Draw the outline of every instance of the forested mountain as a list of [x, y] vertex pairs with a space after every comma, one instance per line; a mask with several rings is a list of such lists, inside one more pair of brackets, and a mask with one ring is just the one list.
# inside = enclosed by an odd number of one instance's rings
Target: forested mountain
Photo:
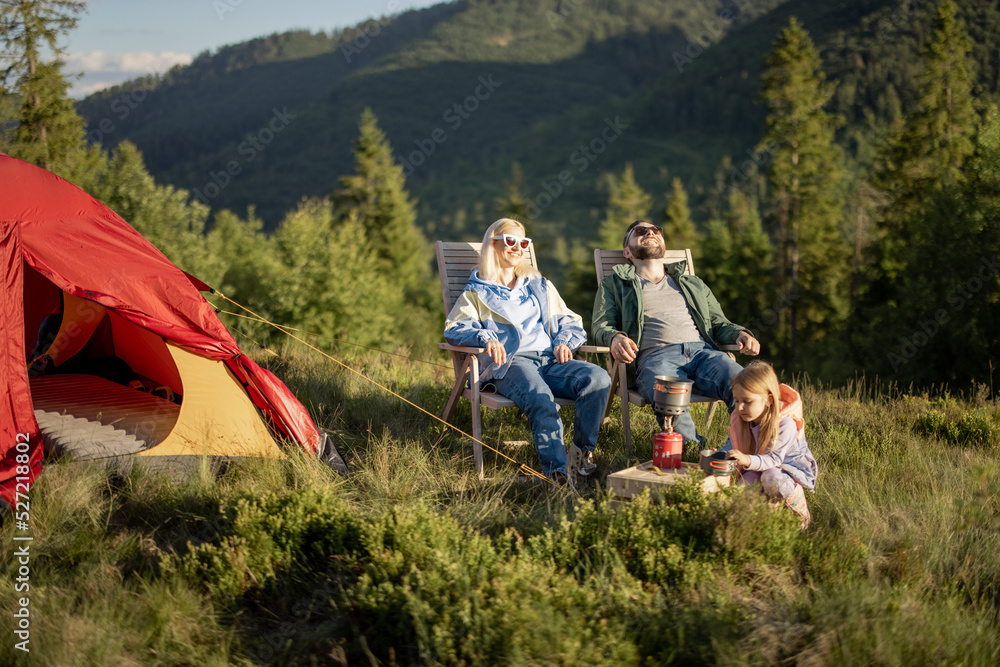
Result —
[[[560, 170], [575, 174], [574, 180], [538, 217], [554, 237], [572, 220], [572, 230], [590, 237], [605, 196], [595, 185], [601, 172], [620, 172], [626, 162], [634, 163], [637, 181], [659, 198], [677, 175], [704, 205], [721, 159], [730, 155], [738, 167], [762, 135], [763, 108], [755, 101], [761, 62], [779, 28], [794, 14], [821, 48], [826, 73], [838, 83], [834, 109], [848, 120], [842, 142], [863, 162], [870, 160], [872, 141], [892, 118], [913, 104], [917, 51], [929, 25], [929, 2], [895, 3], [876, 0], [739, 2], [531, 0], [466, 0], [380, 18], [334, 34], [302, 32], [273, 35], [200, 55], [191, 65], [171, 71], [159, 81], [136, 81], [94, 95], [78, 104], [92, 135], [109, 147], [126, 138], [137, 144], [156, 178], [199, 193], [213, 207], [242, 211], [252, 203], [271, 229], [302, 196], [325, 195], [351, 164], [350, 144], [363, 108], [372, 107], [399, 157], [409, 163], [408, 186], [420, 202], [420, 224], [437, 235], [471, 232], [493, 217], [493, 199], [501, 194], [513, 160], [524, 170], [524, 195], [532, 200], [554, 189]], [[1000, 70], [995, 54], [1000, 27], [996, 2], [962, 2], [980, 65], [979, 80], [984, 92], [996, 94]], [[599, 138], [606, 119], [617, 119], [622, 131], [601, 155], [577, 149]]]
[[[529, 184], [601, 131], [602, 117], [614, 113], [630, 119], [637, 115], [631, 97], [654, 86], [663, 73], [676, 69], [673, 53], [685, 53], [690, 35], [710, 29], [713, 42], [779, 3], [626, 2], [456, 2], [367, 23], [334, 35], [303, 32], [274, 35], [199, 56], [190, 66], [176, 69], [158, 81], [133, 82], [92, 96], [78, 105], [93, 135], [109, 147], [126, 138], [137, 144], [156, 179], [201, 192], [234, 159], [242, 172], [210, 199], [213, 206], [241, 210], [253, 202], [270, 227], [304, 195], [327, 194], [338, 176], [350, 168], [350, 145], [362, 108], [372, 107], [401, 159], [416, 150], [426, 162], [410, 174], [407, 183], [424, 205], [425, 223], [479, 200], [489, 208], [513, 157], [522, 160]], [[288, 113], [289, 123], [268, 143], [243, 141], [267, 128], [276, 110]], [[603, 160], [587, 173], [587, 186], [566, 194], [567, 203], [585, 196], [599, 170], [615, 168], [614, 160]], [[100, 132], [101, 119], [111, 119], [116, 129]], [[733, 19], [719, 19], [719, 11], [728, 11]]]

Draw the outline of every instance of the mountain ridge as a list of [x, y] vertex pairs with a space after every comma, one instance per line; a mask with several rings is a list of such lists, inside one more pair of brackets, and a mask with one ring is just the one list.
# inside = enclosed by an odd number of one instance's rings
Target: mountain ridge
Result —
[[[204, 55], [153, 84], [144, 101], [102, 141], [108, 148], [125, 138], [139, 145], [155, 178], [198, 193], [216, 209], [255, 206], [270, 230], [301, 197], [326, 195], [352, 167], [351, 143], [362, 108], [372, 107], [402, 164], [411, 166], [407, 187], [420, 203], [419, 222], [428, 233], [457, 237], [482, 228], [515, 160], [523, 165], [528, 197], [552, 196], [544, 187], [571, 165], [568, 156], [601, 129], [604, 119], [618, 116], [627, 128], [546, 207], [539, 207], [544, 235], [555, 238], [569, 232], [592, 236], [604, 202], [595, 177], [634, 162], [638, 181], [660, 202], [674, 175], [686, 181], [703, 218], [724, 157], [752, 153], [762, 133], [763, 109], [755, 101], [761, 64], [775, 36], [793, 14], [814, 34], [829, 76], [838, 80], [837, 109], [850, 123], [840, 134], [853, 159], [863, 163], [894, 114], [913, 105], [914, 52], [928, 9], [921, 4], [904, 11], [887, 0], [843, 0], [826, 6], [791, 0], [688, 3], [670, 0], [642, 3], [632, 0], [580, 1], [464, 0], [406, 12], [365, 33], [365, 23], [331, 36], [303, 32], [274, 35]], [[991, 26], [1000, 27], [995, 14], [983, 13], [990, 3], [968, 1], [964, 11], [976, 14], [977, 48], [987, 54], [982, 75], [989, 95], [996, 95], [996, 74], [987, 70]], [[110, 105], [143, 83], [132, 82], [82, 101], [78, 106], [93, 132], [112, 113]], [[248, 162], [239, 150], [255, 134], [263, 147]], [[289, 120], [277, 134], [268, 125], [280, 116]], [[234, 160], [239, 173], [227, 173]]]

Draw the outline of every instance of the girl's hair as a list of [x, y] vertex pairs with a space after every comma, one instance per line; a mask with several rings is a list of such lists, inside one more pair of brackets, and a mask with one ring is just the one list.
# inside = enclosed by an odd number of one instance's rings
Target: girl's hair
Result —
[[[742, 453], [749, 454], [766, 454], [777, 440], [780, 409], [780, 384], [776, 373], [768, 363], [761, 361], [754, 361], [747, 365], [732, 381], [733, 387], [739, 386], [747, 392], [771, 398], [770, 404], [765, 406], [764, 411], [758, 420], [759, 427], [756, 451]], [[740, 419], [738, 426], [742, 431], [740, 440], [748, 446], [754, 441], [749, 422]]]
[[[500, 268], [497, 251], [494, 246], [493, 238], [506, 233], [516, 233], [516, 235], [525, 236], [524, 226], [516, 220], [509, 218], [501, 218], [492, 223], [483, 237], [479, 268], [479, 276], [483, 279], [498, 282], [500, 275]], [[532, 277], [539, 277], [540, 273], [532, 267], [526, 251], [522, 256], [522, 261], [514, 270], [515, 276]]]

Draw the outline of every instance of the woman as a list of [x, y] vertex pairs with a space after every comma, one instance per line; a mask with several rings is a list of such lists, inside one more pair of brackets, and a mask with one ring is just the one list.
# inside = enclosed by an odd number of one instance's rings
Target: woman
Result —
[[526, 414], [532, 429], [534, 443], [544, 472], [560, 484], [567, 480], [567, 456], [563, 438], [563, 426], [554, 397], [575, 400], [573, 445], [581, 450], [583, 463], [572, 475], [591, 473], [596, 468], [593, 455], [610, 388], [610, 378], [605, 370], [593, 364], [573, 359], [573, 352], [587, 340], [581, 318], [567, 308], [554, 286], [531, 266], [525, 254], [531, 243], [521, 222], [503, 217], [489, 227], [483, 239], [479, 268], [473, 272], [462, 294], [447, 318], [444, 335], [451, 344], [486, 348], [480, 359], [482, 382], [493, 384], [498, 392], [510, 399]]

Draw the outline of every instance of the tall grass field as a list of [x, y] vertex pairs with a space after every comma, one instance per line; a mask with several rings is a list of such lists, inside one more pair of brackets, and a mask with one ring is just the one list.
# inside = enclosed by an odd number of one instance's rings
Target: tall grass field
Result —
[[[755, 489], [735, 488], [705, 496], [693, 482], [678, 485], [660, 502], [644, 497], [616, 507], [606, 495], [606, 475], [650, 457], [654, 420], [650, 409], [633, 410], [634, 451], [625, 455], [617, 406], [601, 434], [597, 477], [573, 492], [527, 478], [509, 461], [487, 450], [485, 480], [477, 478], [467, 438], [370, 383], [373, 379], [434, 414], [442, 413], [454, 377], [443, 356], [421, 361], [372, 353], [343, 359], [364, 378], [316, 354], [289, 350], [260, 360], [280, 376], [333, 438], [352, 471], [345, 477], [289, 448], [286, 461], [236, 461], [221, 469], [207, 460], [199, 472], [182, 478], [136, 468], [126, 473], [73, 462], [49, 461], [31, 493], [30, 573], [19, 590], [18, 532], [8, 514], [0, 531], [0, 609], [5, 610], [0, 665], [215, 665], [1000, 665], [1000, 409], [987, 388], [924, 393], [863, 382], [834, 390], [791, 378], [804, 397], [807, 437], [821, 467], [817, 491], [809, 497], [813, 524], [803, 533], [789, 510], [771, 508]], [[526, 420], [515, 410], [484, 412], [484, 440], [509, 456], [538, 468]], [[29, 598], [30, 642], [20, 645], [14, 613]], [[722, 445], [727, 420], [719, 416], [708, 435], [711, 445]], [[468, 402], [462, 402], [450, 422], [471, 431]], [[572, 408], [564, 408], [564, 420], [571, 429]]]

